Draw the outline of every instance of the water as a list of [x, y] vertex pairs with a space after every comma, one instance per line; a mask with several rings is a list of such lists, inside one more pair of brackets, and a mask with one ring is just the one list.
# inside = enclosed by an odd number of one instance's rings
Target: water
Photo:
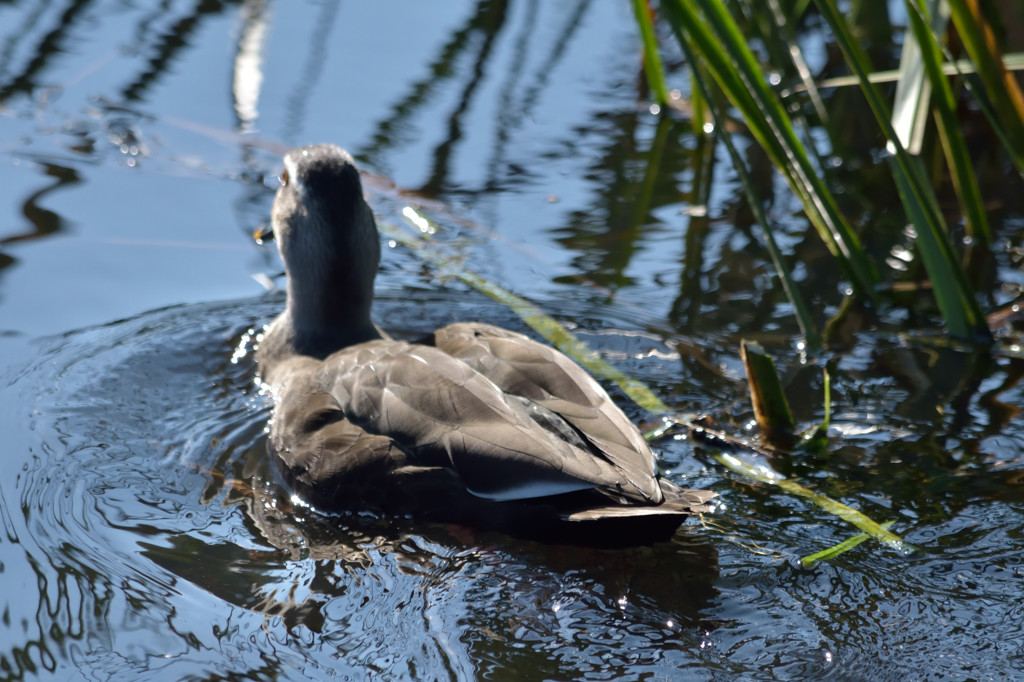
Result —
[[[848, 335], [846, 347], [805, 359], [793, 343], [798, 333], [727, 166], [720, 158], [707, 195], [698, 192], [697, 168], [707, 152], [684, 121], [656, 119], [637, 85], [636, 37], [626, 3], [535, 3], [401, 3], [165, 3], [149, 9], [117, 3], [9, 3], [0, 10], [0, 412], [4, 447], [0, 467], [0, 679], [1002, 679], [1023, 677], [1024, 498], [1021, 361], [1011, 350], [991, 356], [903, 334], [929, 324], [892, 312]], [[375, 174], [366, 179], [374, 209], [393, 224], [409, 202], [436, 220], [455, 267], [467, 267], [533, 301], [675, 409], [712, 414], [732, 433], [747, 433], [750, 414], [738, 359], [738, 339], [755, 336], [777, 357], [802, 424], [821, 420], [822, 366], [833, 375], [834, 424], [828, 454], [775, 460], [776, 469], [893, 527], [921, 551], [905, 556], [870, 542], [812, 570], [799, 568], [798, 558], [850, 537], [856, 530], [807, 502], [728, 472], [685, 436], [658, 442], [663, 467], [675, 482], [719, 491], [723, 508], [658, 546], [615, 551], [543, 545], [464, 528], [358, 515], [321, 518], [286, 497], [266, 468], [264, 432], [271, 405], [257, 390], [247, 337], [281, 309], [281, 293], [262, 289], [281, 268], [274, 254], [248, 237], [267, 216], [282, 149], [315, 140], [343, 143]], [[525, 331], [516, 316], [400, 248], [386, 248], [375, 317], [393, 332], [414, 335], [458, 319], [480, 319]], [[824, 316], [838, 304], [839, 283], [781, 189], [774, 208], [801, 260], [813, 308]], [[1021, 228], [1019, 196], [995, 187], [1000, 206], [988, 299], [994, 306], [1016, 295]], [[849, 193], [895, 201], [876, 170], [850, 158]], [[897, 229], [873, 232], [869, 248], [883, 256], [902, 243]], [[638, 422], [650, 417], [612, 388], [618, 403]], [[648, 179], [656, 148], [662, 163]]]

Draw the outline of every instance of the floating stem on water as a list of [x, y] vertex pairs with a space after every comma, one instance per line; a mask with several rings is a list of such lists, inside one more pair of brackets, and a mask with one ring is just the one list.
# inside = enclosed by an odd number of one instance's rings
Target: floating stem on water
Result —
[[[454, 275], [470, 286], [508, 307], [557, 348], [603, 379], [614, 382], [632, 400], [647, 411], [664, 417], [666, 425], [677, 424], [691, 430], [702, 430], [700, 425], [668, 417], [670, 410], [644, 383], [628, 376], [608, 363], [557, 321], [526, 300], [471, 271], [460, 269]], [[729, 469], [760, 482], [775, 486], [791, 494], [806, 498], [824, 510], [856, 526], [872, 537], [903, 554], [910, 553], [916, 549], [897, 535], [890, 532], [860, 512], [784, 477], [766, 466], [754, 467], [729, 454], [718, 452], [713, 457]], [[434, 232], [428, 219], [413, 208], [407, 206], [402, 213], [417, 230], [416, 236], [385, 221], [378, 221], [379, 229], [390, 238], [410, 248], [419, 258], [445, 270], [452, 261], [427, 237]], [[659, 434], [667, 432], [667, 425]]]

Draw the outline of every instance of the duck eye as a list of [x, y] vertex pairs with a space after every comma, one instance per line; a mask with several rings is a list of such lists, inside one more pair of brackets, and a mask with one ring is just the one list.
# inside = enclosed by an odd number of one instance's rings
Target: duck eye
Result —
[[282, 186], [287, 186], [289, 182], [289, 175], [287, 169], [283, 169], [279, 176], [279, 180]]

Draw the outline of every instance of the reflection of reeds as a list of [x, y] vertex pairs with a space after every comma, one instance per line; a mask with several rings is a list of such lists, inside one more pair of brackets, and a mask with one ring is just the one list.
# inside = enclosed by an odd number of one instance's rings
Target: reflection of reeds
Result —
[[[88, 0], [73, 0], [59, 13], [48, 3], [30, 3], [32, 7], [18, 25], [11, 26], [0, 47], [0, 104], [16, 95], [31, 93], [41, 84], [41, 78], [56, 62], [67, 57], [66, 43], [82, 32], [94, 30], [86, 19], [92, 3]], [[121, 89], [120, 99], [127, 102], [143, 100], [146, 90], [165, 73], [176, 56], [191, 44], [190, 38], [201, 25], [204, 17], [220, 13], [231, 3], [218, 0], [198, 0], [188, 13], [176, 18], [167, 3], [161, 3], [158, 8], [141, 15], [133, 32], [137, 54], [148, 55], [142, 67]], [[18, 71], [13, 65], [18, 54], [27, 56], [27, 62]], [[49, 19], [54, 23], [53, 28], [44, 26]], [[21, 46], [34, 40], [35, 44], [29, 47]]]
[[49, 14], [47, 4], [41, 2], [35, 5], [34, 11], [28, 12], [20, 25], [12, 26], [0, 51], [0, 104], [17, 94], [31, 92], [36, 85], [36, 77], [45, 71], [51, 60], [63, 54], [61, 49], [79, 16], [91, 3], [87, 0], [73, 0], [59, 16], [56, 26], [42, 34], [35, 47], [26, 50], [31, 56], [25, 66], [19, 72], [11, 73], [11, 64], [19, 44], [24, 40], [30, 40], [40, 30], [40, 24]]
[[297, 82], [287, 100], [286, 108], [287, 112], [286, 129], [291, 136], [298, 136], [302, 131], [308, 102], [313, 93], [328, 59], [329, 38], [337, 16], [340, 0], [328, 0], [323, 3], [309, 40], [309, 48], [305, 62], [297, 77]]
[[[663, 0], [659, 5], [660, 19], [672, 29], [683, 51], [695, 84], [691, 97], [693, 112], [707, 106], [715, 125], [716, 137], [726, 146], [779, 275], [810, 347], [818, 346], [816, 325], [802, 300], [803, 292], [788, 274], [789, 262], [801, 263], [793, 254], [781, 252], [773, 241], [773, 223], [761, 206], [774, 197], [758, 192], [764, 173], [748, 168], [734, 141], [742, 135], [758, 145], [787, 184], [849, 283], [854, 297], [871, 303], [884, 313], [904, 306], [917, 319], [936, 304], [950, 336], [968, 341], [983, 358], [992, 336], [978, 301], [990, 293], [971, 284], [992, 282], [976, 275], [981, 263], [992, 262], [987, 250], [993, 238], [978, 172], [979, 158], [972, 158], [962, 132], [967, 101], [982, 111], [989, 128], [987, 134], [1000, 145], [1001, 157], [980, 157], [999, 166], [989, 174], [1014, 181], [1024, 167], [1024, 97], [1007, 67], [994, 33], [972, 1], [950, 0], [953, 22], [971, 60], [955, 60], [943, 42], [945, 22], [934, 17], [939, 4], [907, 0], [907, 44], [900, 67], [894, 107], [903, 123], [896, 125], [887, 98], [876, 84], [884, 80], [871, 66], [868, 51], [896, 54], [894, 32], [885, 12], [860, 12], [858, 2], [845, 17], [831, 0], [820, 0], [791, 7], [789, 17], [777, 3], [723, 3], [716, 0]], [[855, 147], [867, 140], [873, 164], [889, 170], [889, 185], [897, 190], [904, 221], [914, 252], [899, 244], [888, 261], [870, 255], [875, 243], [892, 238], [873, 224], [892, 203], [855, 191], [837, 199], [838, 175], [819, 155], [848, 161], [868, 155]], [[823, 21], [853, 78], [845, 84], [811, 73], [793, 27], [810, 16]], [[653, 97], [665, 108], [670, 105], [647, 3], [636, 1], [639, 34]], [[673, 308], [674, 320], [698, 313], [697, 296], [684, 292]], [[978, 384], [964, 375], [954, 388], [956, 405], [966, 405]], [[856, 84], [864, 97], [856, 102], [850, 93], [830, 93], [828, 107], [819, 89]], [[932, 297], [900, 297], [901, 278], [927, 279], [909, 283], [917, 291], [930, 290]], [[957, 212], [940, 203], [942, 184], [948, 181], [956, 193]], [[828, 558], [864, 540], [860, 536], [807, 560]], [[909, 370], [920, 372], [929, 395], [942, 383], [910, 363]], [[736, 471], [766, 483], [754, 470], [715, 458]], [[877, 44], [861, 45], [867, 35], [886, 37]], [[956, 234], [966, 234], [968, 246], [958, 249]], [[757, 56], [748, 45], [752, 34], [759, 39]], [[836, 68], [838, 62], [819, 59], [821, 69]], [[946, 220], [951, 213], [961, 222], [952, 230]], [[880, 539], [886, 536], [875, 526], [869, 533]], [[861, 229], [847, 216], [859, 214]], [[924, 129], [934, 117], [935, 133]], [[885, 164], [876, 161], [889, 148]], [[742, 128], [732, 118], [738, 112]], [[691, 231], [701, 223], [691, 220]], [[794, 489], [787, 492], [812, 497]]]
[[219, 0], [198, 0], [191, 12], [168, 24], [166, 29], [159, 34], [148, 38], [147, 43], [151, 50], [144, 70], [134, 79], [122, 88], [122, 96], [125, 101], [140, 101], [145, 91], [165, 73], [176, 56], [191, 45], [191, 37], [201, 26], [205, 16], [218, 14], [225, 9], [226, 3]]
[[[877, 304], [893, 305], [894, 299], [880, 295], [878, 272], [889, 273], [866, 254], [859, 235], [835, 197], [827, 175], [816, 162], [815, 147], [806, 145], [799, 131], [804, 117], [790, 114], [804, 109], [784, 102], [770, 85], [769, 72], [778, 83], [784, 77], [800, 84], [815, 132], [830, 133], [833, 150], [845, 147], [838, 130], [847, 120], [839, 110], [827, 116], [791, 26], [803, 17], [787, 16], [774, 4], [745, 6], [739, 22], [719, 2], [708, 0], [690, 3], [673, 0], [661, 4], [662, 18], [671, 26], [690, 62], [694, 77], [703, 87], [719, 125], [719, 133], [729, 146], [728, 111], [715, 97], [721, 91], [742, 117], [747, 132], [763, 149], [803, 206], [804, 215], [815, 228], [859, 297]], [[829, 26], [848, 67], [854, 73], [878, 127], [875, 133], [889, 142], [892, 179], [900, 197], [907, 220], [913, 227], [915, 247], [950, 335], [984, 341], [991, 336], [944, 219], [931, 177], [927, 177], [922, 162], [906, 151], [901, 137], [892, 126], [889, 106], [874, 84], [867, 56], [850, 27], [853, 20], [840, 14], [831, 0], [815, 0], [817, 11]], [[923, 72], [935, 96], [918, 98], [935, 115], [953, 186], [957, 192], [966, 229], [977, 249], [989, 241], [989, 228], [979, 187], [956, 116], [957, 99], [944, 74], [943, 53], [937, 36], [929, 30], [930, 15], [924, 7], [908, 1], [907, 8], [911, 29], [907, 39], [919, 43], [921, 50], [905, 52], [902, 73]], [[1024, 103], [1014, 80], [1007, 75], [990, 30], [979, 15], [971, 14], [962, 0], [952, 3], [954, 19], [988, 93], [973, 89], [984, 108], [995, 109], [989, 120], [1013, 162], [1020, 158], [1018, 136]], [[816, 334], [795, 285], [789, 280], [784, 255], [771, 255], [811, 345]], [[757, 27], [769, 61], [765, 66], [748, 47], [745, 28]], [[921, 88], [902, 87], [898, 104], [903, 112]], [[732, 155], [753, 205], [759, 202], [736, 154]], [[649, 56], [652, 49], [652, 33], [639, 21]], [[759, 218], [771, 248], [772, 226], [762, 214]], [[929, 118], [911, 110], [906, 118], [923, 123]], [[997, 88], [1004, 89], [1008, 96], [1000, 97]], [[998, 107], [985, 104], [999, 99]], [[910, 130], [919, 141], [921, 132]]]
[[[465, 24], [451, 33], [447, 41], [442, 46], [437, 57], [427, 68], [429, 75], [411, 84], [408, 93], [391, 108], [391, 114], [375, 126], [376, 132], [369, 144], [358, 149], [357, 157], [370, 158], [377, 156], [383, 151], [405, 141], [402, 131], [417, 111], [429, 101], [434, 91], [458, 73], [456, 66], [464, 51], [472, 47], [477, 33], [482, 34], [484, 44], [492, 44], [495, 30], [501, 27], [501, 22], [492, 22], [487, 20], [492, 3], [480, 2]], [[480, 67], [482, 54], [475, 61]], [[503, 7], [505, 3], [493, 3]]]

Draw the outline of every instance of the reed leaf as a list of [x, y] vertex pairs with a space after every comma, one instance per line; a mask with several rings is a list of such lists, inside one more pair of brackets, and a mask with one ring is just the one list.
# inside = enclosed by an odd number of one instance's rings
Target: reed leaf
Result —
[[935, 31], [929, 28], [927, 10], [920, 0], [906, 0], [910, 26], [927, 81], [934, 93], [933, 101], [937, 128], [951, 173], [952, 181], [964, 215], [968, 234], [982, 243], [991, 243], [992, 233], [985, 211], [980, 189], [956, 115], [956, 99], [949, 81], [942, 71], [942, 52]]
[[765, 75], [747, 46], [746, 41], [735, 22], [718, 0], [665, 0], [661, 6], [664, 15], [684, 49], [700, 58], [730, 101], [739, 111], [753, 136], [763, 148], [801, 202], [809, 219], [832, 254], [845, 270], [855, 293], [874, 302], [877, 274], [864, 252], [859, 238], [839, 210], [835, 199], [814, 167], [806, 150], [796, 134], [791, 121], [774, 92], [768, 87]]
[[[772, 229], [763, 207], [763, 202], [758, 193], [742, 158], [733, 142], [731, 133], [725, 124], [725, 107], [719, 94], [703, 75], [703, 70], [695, 63], [691, 74], [697, 87], [700, 100], [707, 103], [708, 110], [718, 135], [726, 147], [755, 219], [761, 227], [767, 250], [782, 284], [783, 289], [794, 308], [794, 313], [803, 334], [806, 345], [809, 350], [818, 350], [822, 343], [821, 336], [811, 317], [807, 306], [790, 272], [789, 267], [775, 240]], [[696, 61], [688, 43], [680, 41], [684, 53], [692, 63]]]
[[860, 81], [862, 91], [876, 119], [886, 137], [892, 144], [895, 153], [890, 159], [896, 185], [909, 221], [914, 227], [917, 246], [935, 292], [935, 297], [950, 334], [960, 338], [990, 342], [991, 336], [982, 313], [968, 284], [966, 276], [956, 257], [933, 190], [927, 182], [918, 160], [911, 156], [900, 142], [892, 125], [888, 107], [868, 77], [869, 70], [867, 57], [832, 0], [815, 0], [820, 13], [831, 27], [848, 65]]
[[650, 9], [647, 4], [646, 0], [632, 0], [637, 23], [640, 30], [643, 50], [645, 72], [649, 87], [654, 95], [656, 101], [661, 108], [667, 106], [669, 99], [662, 62], [658, 48], [658, 44], [654, 28]]
[[991, 28], [980, 11], [977, 0], [948, 0], [954, 24], [963, 43], [976, 68], [989, 100], [997, 115], [1004, 139], [1009, 146], [1011, 155], [1018, 160], [1017, 166], [1021, 167], [1020, 159], [1024, 158], [1024, 96], [1016, 80], [1007, 70], [1002, 59]]
[[784, 477], [764, 466], [754, 466], [726, 453], [713, 454], [714, 459], [728, 468], [747, 477], [779, 488], [793, 495], [805, 498], [821, 508], [861, 529], [865, 533], [900, 553], [905, 555], [917, 551], [916, 547], [885, 528], [862, 513], [827, 496], [809, 489], [790, 479]]
[[[803, 568], [812, 568], [818, 563], [823, 560], [830, 560], [842, 553], [854, 548], [872, 537], [868, 533], [863, 533], [852, 537], [834, 546], [822, 551], [801, 558], [800, 562]], [[886, 532], [894, 523], [894, 521], [888, 521], [879, 525]]]

